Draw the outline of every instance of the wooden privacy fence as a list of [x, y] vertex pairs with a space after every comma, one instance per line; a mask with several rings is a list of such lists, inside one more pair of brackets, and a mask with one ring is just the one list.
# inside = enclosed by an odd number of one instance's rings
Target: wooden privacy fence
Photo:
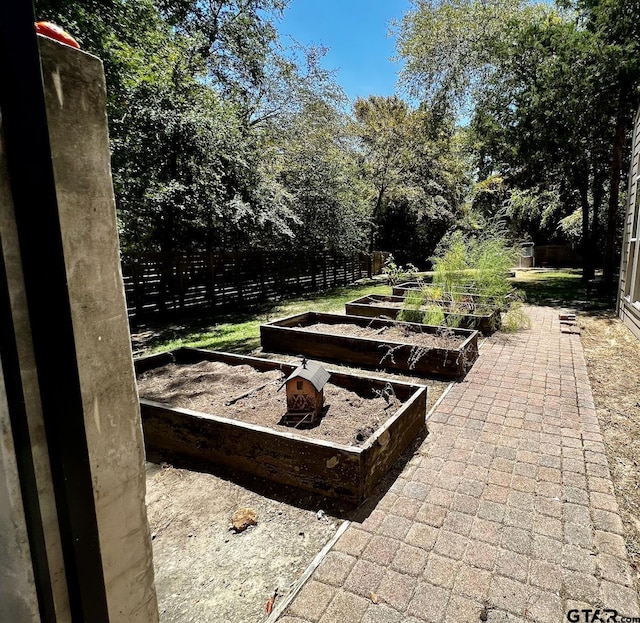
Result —
[[567, 245], [537, 245], [534, 247], [535, 267], [544, 267], [548, 266], [555, 267], [569, 267], [582, 265], [582, 257], [579, 251], [571, 248]]
[[231, 308], [247, 308], [271, 299], [276, 299], [284, 295], [316, 291], [349, 284], [359, 279], [379, 272], [382, 262], [380, 253], [345, 256], [330, 253], [320, 254], [300, 254], [259, 252], [247, 253], [222, 252], [168, 254], [152, 253], [123, 257], [122, 266], [129, 317], [138, 321], [149, 316], [178, 314], [200, 310], [223, 310]]

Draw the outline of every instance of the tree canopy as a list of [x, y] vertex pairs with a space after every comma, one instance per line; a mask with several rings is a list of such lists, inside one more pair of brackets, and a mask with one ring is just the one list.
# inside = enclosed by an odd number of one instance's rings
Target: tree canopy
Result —
[[323, 68], [324, 48], [285, 43], [277, 30], [288, 0], [35, 0], [38, 19], [49, 19], [68, 29], [87, 50], [103, 58], [106, 73], [113, 170], [123, 251], [241, 250], [247, 248], [352, 251], [379, 249], [391, 250], [398, 260], [424, 265], [445, 233], [458, 228], [473, 234], [498, 223], [514, 240], [557, 241], [583, 246], [586, 278], [593, 274], [594, 263], [602, 260], [608, 280], [613, 278], [621, 201], [633, 115], [640, 100], [640, 2], [612, 0], [557, 0], [555, 6], [523, 0], [416, 0], [395, 27], [398, 53], [404, 61], [399, 83], [406, 97], [374, 95], [348, 102], [334, 75]]
[[[479, 182], [499, 176], [503, 184], [503, 205], [520, 235], [574, 239], [576, 209], [581, 212], [581, 240], [586, 261], [585, 277], [592, 277], [594, 252], [603, 240], [605, 277], [611, 283], [614, 271], [620, 188], [632, 119], [638, 103], [640, 3], [611, 0], [560, 0], [556, 7], [513, 0], [418, 0], [399, 26], [399, 52], [406, 60], [403, 81], [414, 95], [453, 110], [467, 110], [470, 116]], [[526, 210], [527, 218], [522, 219], [524, 205], [533, 201], [538, 207]], [[487, 193], [479, 194], [486, 206]]]

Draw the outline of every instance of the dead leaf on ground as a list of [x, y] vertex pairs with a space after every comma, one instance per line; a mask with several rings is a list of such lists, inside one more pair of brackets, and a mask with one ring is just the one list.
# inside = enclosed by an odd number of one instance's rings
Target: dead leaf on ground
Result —
[[236, 533], [242, 532], [252, 525], [257, 525], [257, 515], [256, 511], [250, 508], [238, 508], [235, 512], [232, 518], [232, 527]]
[[274, 605], [277, 594], [277, 590], [276, 588], [273, 594], [269, 599], [267, 602], [266, 606], [266, 610], [267, 614], [271, 614], [273, 610]]

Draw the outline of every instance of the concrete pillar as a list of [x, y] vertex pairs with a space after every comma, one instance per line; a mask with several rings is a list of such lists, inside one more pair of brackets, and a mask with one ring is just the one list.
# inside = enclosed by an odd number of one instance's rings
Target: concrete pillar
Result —
[[30, 551], [25, 522], [10, 422], [4, 384], [0, 380], [0, 621], [23, 623], [35, 623], [40, 621], [31, 565]]
[[[153, 575], [151, 544], [145, 506], [144, 448], [120, 264], [106, 115], [106, 91], [101, 61], [93, 56], [39, 36], [51, 146], [83, 406], [109, 617], [112, 623], [154, 623], [158, 617]], [[47, 454], [46, 440], [38, 399], [38, 389], [14, 218], [3, 150], [0, 142], [0, 239], [7, 272], [37, 481], [57, 622], [69, 621], [64, 568]], [[0, 385], [0, 615], [0, 620], [16, 623], [38, 621], [29, 567], [29, 551], [24, 529], [12, 447]], [[4, 581], [12, 574], [17, 578], [12, 583]], [[4, 604], [12, 608], [8, 615], [2, 609]]]

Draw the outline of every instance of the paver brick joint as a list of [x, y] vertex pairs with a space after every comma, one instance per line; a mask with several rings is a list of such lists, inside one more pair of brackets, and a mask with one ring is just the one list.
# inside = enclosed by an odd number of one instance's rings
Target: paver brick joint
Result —
[[534, 328], [514, 335], [491, 338], [483, 345], [480, 356], [463, 382], [455, 385], [431, 416], [430, 431], [415, 456], [362, 523], [350, 526], [280, 619], [313, 623], [460, 623], [482, 621], [555, 623], [566, 619], [568, 611], [599, 607], [616, 608], [622, 616], [640, 616], [623, 537], [623, 531], [589, 383], [580, 337], [561, 334], [556, 309], [528, 308]]

